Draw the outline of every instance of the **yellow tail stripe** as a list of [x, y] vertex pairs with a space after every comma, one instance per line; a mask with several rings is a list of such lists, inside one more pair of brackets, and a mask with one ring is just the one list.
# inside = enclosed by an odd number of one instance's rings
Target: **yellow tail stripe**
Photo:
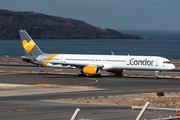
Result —
[[43, 66], [46, 66], [48, 63], [49, 62], [56, 56], [60, 54], [54, 54], [50, 55], [45, 61], [47, 61], [43, 63]]
[[49, 61], [48, 62], [51, 60], [53, 60], [51, 59], [58, 55], [60, 54], [53, 54], [49, 56], [45, 61]]

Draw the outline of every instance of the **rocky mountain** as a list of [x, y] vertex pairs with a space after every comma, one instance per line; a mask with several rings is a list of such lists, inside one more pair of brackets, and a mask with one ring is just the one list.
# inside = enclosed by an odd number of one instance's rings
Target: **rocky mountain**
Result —
[[111, 29], [105, 28], [96, 27], [85, 22], [80, 20], [76, 20], [68, 18], [64, 18], [60, 17], [47, 15], [39, 13], [36, 13], [32, 11], [26, 12], [17, 12], [6, 10], [0, 10], [0, 39], [20, 39], [18, 31], [20, 29], [24, 29], [30, 34], [32, 38], [37, 39], [141, 39], [139, 38], [141, 37], [132, 35], [119, 32]]

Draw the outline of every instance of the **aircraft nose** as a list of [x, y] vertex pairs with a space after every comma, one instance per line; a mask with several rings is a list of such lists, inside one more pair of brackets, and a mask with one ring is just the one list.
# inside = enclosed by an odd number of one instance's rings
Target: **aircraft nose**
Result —
[[173, 63], [172, 65], [172, 69], [175, 69], [175, 65]]

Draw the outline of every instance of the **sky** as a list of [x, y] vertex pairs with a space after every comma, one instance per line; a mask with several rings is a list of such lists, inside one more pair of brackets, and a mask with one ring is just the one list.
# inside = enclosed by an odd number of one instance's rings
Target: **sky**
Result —
[[32, 11], [49, 15], [59, 16], [62, 17], [75, 19], [84, 21], [90, 24], [95, 26], [114, 29], [137, 30], [180, 30], [180, 0], [0, 0], [0, 9], [3, 9], [15, 11]]

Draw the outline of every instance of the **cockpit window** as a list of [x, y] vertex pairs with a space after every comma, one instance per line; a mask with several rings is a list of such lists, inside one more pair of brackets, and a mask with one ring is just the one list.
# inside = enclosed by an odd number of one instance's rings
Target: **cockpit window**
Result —
[[165, 61], [162, 63], [167, 64], [171, 64], [171, 62], [169, 61]]

